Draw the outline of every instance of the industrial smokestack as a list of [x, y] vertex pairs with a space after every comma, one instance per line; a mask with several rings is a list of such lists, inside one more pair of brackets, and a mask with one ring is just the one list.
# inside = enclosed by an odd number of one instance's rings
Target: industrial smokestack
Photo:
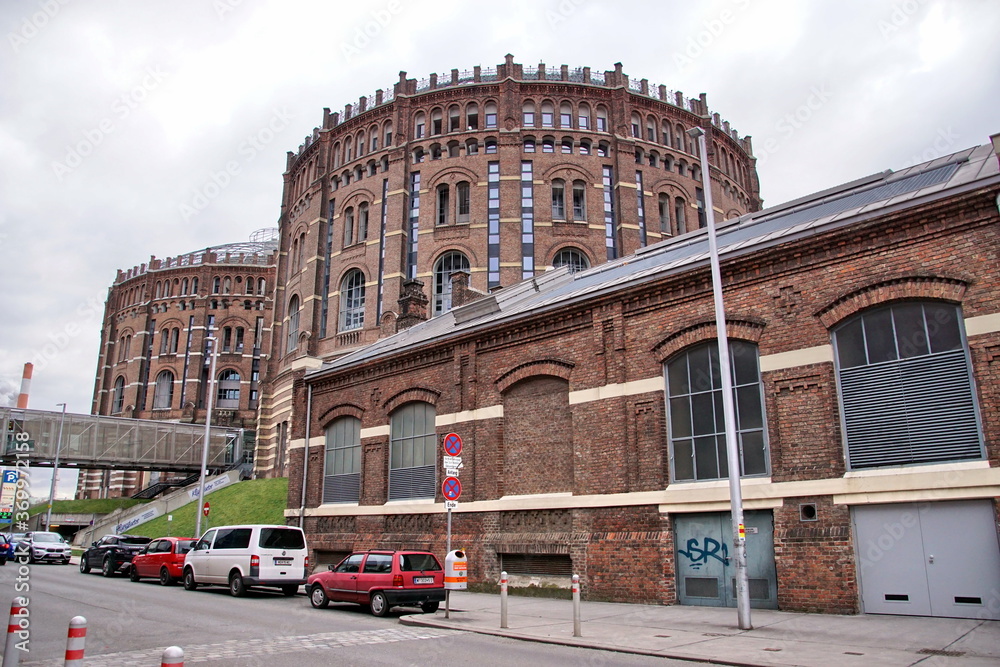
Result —
[[27, 409], [28, 405], [28, 399], [30, 388], [33, 367], [33, 363], [27, 362], [24, 366], [20, 391], [17, 402], [17, 409]]

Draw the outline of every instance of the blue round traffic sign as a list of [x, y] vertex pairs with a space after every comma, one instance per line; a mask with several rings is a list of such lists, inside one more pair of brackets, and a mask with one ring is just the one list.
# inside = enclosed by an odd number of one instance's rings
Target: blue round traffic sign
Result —
[[460, 436], [455, 433], [449, 433], [444, 438], [443, 445], [446, 453], [451, 456], [458, 456], [462, 450], [462, 441]]
[[446, 500], [458, 500], [461, 495], [462, 489], [459, 479], [455, 477], [446, 477], [442, 485], [442, 492]]

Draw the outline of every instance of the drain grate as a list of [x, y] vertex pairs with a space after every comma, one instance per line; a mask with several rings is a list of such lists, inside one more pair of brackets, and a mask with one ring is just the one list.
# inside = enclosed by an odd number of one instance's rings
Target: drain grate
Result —
[[966, 654], [964, 651], [951, 651], [939, 649], [932, 649], [925, 648], [916, 652], [920, 654], [932, 655], [950, 657], [960, 657]]
[[843, 653], [846, 655], [862, 656], [865, 654], [860, 652], [847, 651]]

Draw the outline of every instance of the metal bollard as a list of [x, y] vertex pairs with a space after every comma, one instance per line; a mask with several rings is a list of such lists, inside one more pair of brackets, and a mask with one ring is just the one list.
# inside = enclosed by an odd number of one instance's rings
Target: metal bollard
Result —
[[184, 661], [184, 654], [183, 649], [177, 646], [172, 646], [165, 649], [162, 655], [161, 662], [161, 667], [183, 667]]
[[500, 629], [508, 629], [508, 575], [506, 571], [501, 571], [500, 588], [501, 609], [500, 622]]
[[574, 628], [573, 637], [581, 637], [580, 598], [580, 594], [579, 575], [575, 574], [572, 577], [573, 616], [573, 622]]
[[15, 597], [11, 603], [10, 614], [5, 645], [2, 667], [16, 667], [19, 663], [19, 659], [21, 651], [16, 648], [18, 637], [17, 633], [25, 629], [20, 626], [21, 621], [27, 619], [27, 608], [23, 606], [21, 597]]
[[75, 616], [70, 621], [67, 640], [67, 645], [64, 664], [67, 667], [75, 667], [83, 665], [84, 651], [87, 628], [87, 622], [85, 617], [81, 616]]

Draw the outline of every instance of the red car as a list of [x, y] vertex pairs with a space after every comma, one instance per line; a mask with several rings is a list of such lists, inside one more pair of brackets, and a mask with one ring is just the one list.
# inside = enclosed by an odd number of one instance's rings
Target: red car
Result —
[[443, 570], [440, 563], [432, 553], [421, 551], [373, 550], [351, 554], [336, 566], [330, 566], [328, 571], [313, 574], [307, 579], [306, 588], [313, 608], [326, 608], [330, 602], [352, 602], [369, 606], [373, 616], [384, 616], [391, 607], [397, 605], [419, 605], [424, 613], [434, 613], [445, 598]]
[[152, 541], [138, 554], [133, 557], [129, 570], [130, 581], [136, 582], [143, 578], [158, 578], [161, 585], [167, 586], [177, 582], [181, 578], [186, 553], [193, 547], [195, 540], [190, 538], [172, 537], [163, 537]]

